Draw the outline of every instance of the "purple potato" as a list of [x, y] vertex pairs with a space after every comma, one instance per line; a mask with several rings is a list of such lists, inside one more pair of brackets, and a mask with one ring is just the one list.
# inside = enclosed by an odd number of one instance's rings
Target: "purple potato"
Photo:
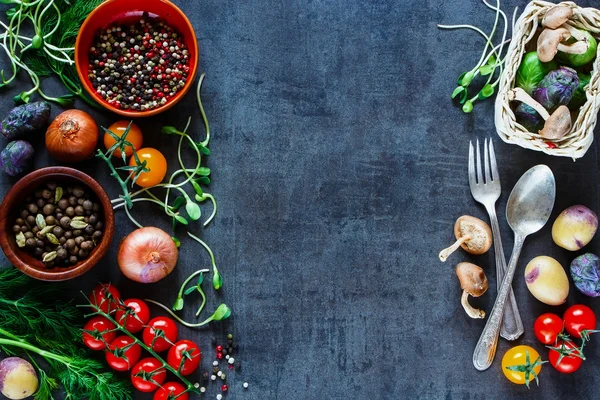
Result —
[[43, 101], [26, 104], [16, 107], [10, 111], [7, 117], [1, 122], [0, 130], [3, 136], [10, 140], [12, 140], [20, 136], [40, 129], [46, 125], [50, 116], [50, 103]]
[[16, 357], [4, 358], [0, 363], [0, 393], [10, 400], [18, 400], [26, 398], [30, 396], [36, 392], [38, 387], [38, 378], [34, 367], [26, 360]]
[[591, 241], [596, 232], [598, 225], [598, 219], [595, 213], [588, 208], [582, 205], [575, 205], [564, 210], [556, 219], [552, 227], [552, 236], [555, 243], [559, 246], [572, 251], [576, 251], [581, 249]]
[[19, 140], [8, 143], [7, 146], [0, 153], [0, 168], [8, 175], [15, 176], [29, 169], [30, 167], [34, 152], [33, 146], [27, 142], [22, 140]]
[[581, 293], [591, 297], [600, 297], [600, 258], [594, 254], [590, 253], [586, 253], [574, 259], [570, 266], [570, 270], [571, 276], [576, 287]]

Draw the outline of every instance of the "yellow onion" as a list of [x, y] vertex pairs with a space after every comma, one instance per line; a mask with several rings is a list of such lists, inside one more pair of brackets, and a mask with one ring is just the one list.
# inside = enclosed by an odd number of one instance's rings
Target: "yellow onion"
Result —
[[47, 130], [45, 138], [46, 147], [52, 158], [56, 159], [57, 161], [71, 163], [80, 162], [93, 156], [99, 136], [98, 126], [90, 115], [85, 112], [80, 110], [72, 109], [59, 114], [50, 125]]
[[169, 275], [174, 268], [178, 258], [178, 249], [170, 235], [158, 228], [154, 227], [144, 227], [135, 230], [126, 237], [122, 242], [119, 248], [118, 255], [118, 263], [121, 270], [126, 277], [135, 281], [142, 283], [154, 283]]

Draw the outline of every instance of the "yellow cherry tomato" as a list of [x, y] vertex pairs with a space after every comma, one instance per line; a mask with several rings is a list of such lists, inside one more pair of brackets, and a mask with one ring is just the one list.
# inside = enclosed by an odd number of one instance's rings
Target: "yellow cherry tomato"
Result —
[[526, 384], [529, 388], [529, 383], [540, 373], [542, 365], [542, 361], [537, 351], [530, 346], [522, 345], [518, 345], [508, 350], [504, 355], [502, 361], [502, 371], [508, 380], [516, 384]]
[[[167, 170], [167, 162], [162, 153], [155, 149], [151, 148], [144, 148], [136, 151], [140, 162], [146, 161], [146, 166], [150, 171], [141, 173], [135, 183], [142, 187], [150, 187], [159, 184], [165, 177]], [[136, 162], [135, 157], [131, 157], [129, 164], [131, 166], [135, 166]]]
[[[143, 142], [143, 138], [141, 130], [135, 123], [131, 123], [131, 126], [126, 138], [127, 141], [132, 144], [136, 151], [141, 148]], [[130, 121], [121, 120], [114, 123], [107, 129], [119, 137], [123, 135], [129, 125]], [[116, 143], [116, 139], [108, 133], [105, 132], [104, 137], [104, 145], [107, 150]], [[126, 156], [129, 157], [133, 154], [133, 149], [128, 145], [125, 149]], [[116, 157], [121, 157], [121, 153], [120, 149], [116, 149], [112, 155]]]

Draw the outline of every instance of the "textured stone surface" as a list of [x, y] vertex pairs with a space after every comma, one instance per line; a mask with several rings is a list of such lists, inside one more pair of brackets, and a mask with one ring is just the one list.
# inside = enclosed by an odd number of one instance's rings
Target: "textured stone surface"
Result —
[[[503, 217], [508, 194], [523, 171], [541, 162], [549, 165], [557, 177], [558, 195], [553, 217], [569, 205], [581, 203], [599, 212], [597, 144], [579, 162], [555, 158], [503, 144], [495, 135], [492, 100], [476, 105], [474, 112], [465, 116], [449, 99], [457, 77], [478, 59], [484, 42], [472, 31], [447, 32], [436, 29], [435, 23], [474, 23], [489, 31], [494, 14], [479, 1], [204, 1], [176, 1], [190, 17], [198, 33], [202, 70], [207, 72], [204, 100], [213, 135], [208, 166], [213, 170], [211, 190], [219, 201], [219, 214], [209, 229], [191, 228], [212, 246], [225, 282], [220, 300], [210, 293], [211, 308], [221, 300], [231, 305], [235, 313], [228, 325], [240, 341], [241, 373], [231, 373], [229, 399], [444, 399], [591, 398], [598, 384], [599, 343], [590, 344], [583, 368], [571, 377], [558, 374], [550, 365], [544, 365], [539, 389], [514, 386], [502, 376], [499, 360], [510, 344], [502, 340], [496, 361], [487, 372], [476, 372], [471, 361], [473, 349], [485, 322], [468, 319], [459, 304], [460, 290], [453, 268], [458, 261], [472, 261], [485, 268], [491, 285], [488, 294], [472, 302], [490, 312], [496, 291], [493, 253], [472, 257], [459, 250], [446, 264], [439, 263], [437, 252], [451, 243], [453, 222], [464, 213], [487, 219], [484, 209], [471, 198], [467, 180], [467, 141], [493, 136], [504, 190], [498, 207], [507, 258], [511, 253], [512, 235]], [[98, 267], [71, 285], [87, 291], [98, 281], [112, 280], [126, 297], [150, 297], [171, 303], [180, 282], [194, 270], [210, 265], [204, 250], [184, 239], [178, 268], [166, 279], [155, 285], [138, 285], [122, 277], [116, 264], [116, 243], [134, 227], [119, 211], [114, 247]], [[533, 345], [547, 359], [547, 351], [533, 338], [532, 327], [535, 317], [546, 311], [562, 313], [566, 307], [545, 307], [527, 292], [522, 269], [531, 258], [543, 254], [553, 256], [566, 267], [575, 255], [553, 245], [548, 227], [527, 239], [514, 285], [527, 333], [517, 342]], [[192, 94], [162, 116], [138, 122], [145, 132], [145, 143], [164, 150], [172, 164], [176, 159], [174, 140], [158, 135], [161, 122], [182, 126], [191, 114], [195, 135], [202, 137], [202, 125]], [[119, 192], [101, 162], [93, 160], [77, 165], [100, 180], [114, 198]], [[197, 340], [204, 353], [203, 366], [207, 369], [213, 357], [209, 330], [193, 331], [182, 329], [181, 336]], [[143, 224], [154, 224], [167, 229], [170, 223], [156, 208], [133, 211]], [[34, 142], [37, 152], [36, 167], [56, 164], [46, 156], [42, 139]], [[573, 286], [567, 303], [585, 302], [598, 311], [598, 302], [579, 295]], [[1, 115], [10, 111], [15, 85], [2, 93]], [[110, 124], [116, 117], [95, 111], [99, 124]], [[508, 1], [502, 7], [509, 13], [526, 2]], [[2, 175], [0, 190], [5, 194], [13, 181]], [[585, 250], [598, 252], [598, 237]], [[240, 387], [245, 380], [251, 384], [247, 392]], [[214, 384], [206, 398], [215, 398]], [[193, 319], [191, 308], [184, 316]]]

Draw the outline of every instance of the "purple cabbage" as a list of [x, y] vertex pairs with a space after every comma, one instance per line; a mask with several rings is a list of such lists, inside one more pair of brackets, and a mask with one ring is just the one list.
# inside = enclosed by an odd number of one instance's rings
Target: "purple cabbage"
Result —
[[568, 67], [561, 67], [550, 72], [538, 83], [538, 88], [533, 91], [533, 98], [543, 106], [550, 114], [559, 106], [568, 104], [579, 86], [579, 79], [576, 71]]
[[27, 142], [22, 140], [19, 140], [8, 143], [7, 145], [0, 153], [0, 167], [8, 176], [15, 176], [29, 169], [30, 167], [34, 152], [33, 146]]
[[592, 253], [586, 253], [574, 259], [570, 266], [571, 276], [575, 285], [580, 292], [591, 297], [596, 297], [600, 296], [600, 258]]

